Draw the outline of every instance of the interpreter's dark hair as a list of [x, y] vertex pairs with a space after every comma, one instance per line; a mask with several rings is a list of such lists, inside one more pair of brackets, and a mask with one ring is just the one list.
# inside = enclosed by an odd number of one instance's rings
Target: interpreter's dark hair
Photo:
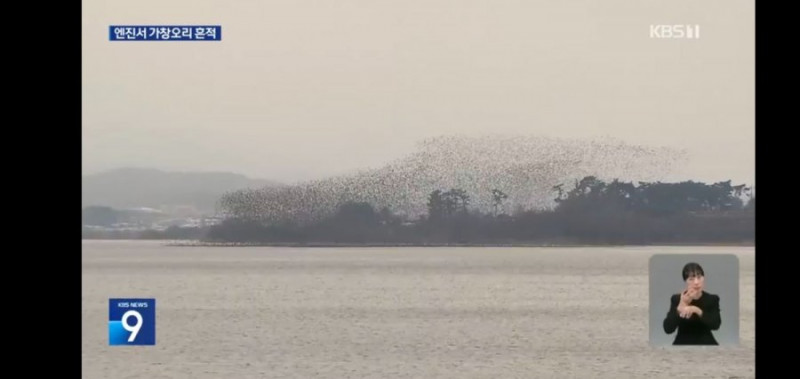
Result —
[[691, 262], [686, 264], [683, 268], [682, 273], [683, 280], [686, 281], [689, 276], [695, 275], [704, 276], [704, 272], [702, 267], [697, 263]]

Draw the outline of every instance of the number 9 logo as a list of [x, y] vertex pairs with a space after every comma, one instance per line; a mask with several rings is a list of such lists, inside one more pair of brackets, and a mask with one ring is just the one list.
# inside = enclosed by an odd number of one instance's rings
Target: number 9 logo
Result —
[[[133, 342], [142, 327], [143, 321], [141, 314], [137, 311], [133, 310], [129, 310], [123, 314], [121, 321], [123, 328], [131, 333], [128, 339], [128, 342]], [[128, 319], [132, 317], [136, 319], [136, 324], [132, 325], [128, 324]]]

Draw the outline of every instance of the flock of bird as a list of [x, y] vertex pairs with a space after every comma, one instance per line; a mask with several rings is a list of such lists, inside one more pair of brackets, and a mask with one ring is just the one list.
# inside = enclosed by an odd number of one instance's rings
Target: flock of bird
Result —
[[469, 195], [469, 210], [491, 213], [494, 207], [492, 191], [499, 190], [508, 195], [501, 206], [502, 212], [509, 213], [522, 209], [540, 209], [552, 207], [556, 196], [553, 187], [560, 184], [568, 188], [577, 180], [590, 175], [606, 180], [647, 181], [660, 180], [678, 163], [686, 157], [684, 152], [668, 148], [657, 148], [632, 145], [613, 139], [580, 140], [530, 136], [442, 136], [422, 141], [414, 153], [381, 167], [287, 186], [240, 190], [225, 194], [220, 201], [221, 210], [227, 217], [247, 218], [269, 223], [283, 222], [302, 223], [314, 222], [330, 215], [344, 202], [367, 202], [377, 210], [386, 208], [394, 214], [410, 220], [426, 214], [428, 197], [433, 190], [462, 189]]

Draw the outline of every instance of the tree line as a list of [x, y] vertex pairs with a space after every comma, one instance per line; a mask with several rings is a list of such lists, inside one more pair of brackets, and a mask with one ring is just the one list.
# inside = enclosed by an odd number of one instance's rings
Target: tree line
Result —
[[589, 175], [567, 187], [563, 183], [552, 187], [555, 206], [547, 209], [518, 209], [508, 213], [505, 202], [509, 197], [499, 188], [491, 189], [492, 209], [487, 213], [470, 207], [471, 196], [464, 189], [455, 188], [434, 190], [427, 197], [427, 214], [413, 219], [396, 214], [388, 207], [377, 209], [371, 203], [362, 201], [341, 201], [332, 213], [309, 221], [284, 217], [271, 219], [262, 215], [257, 207], [249, 206], [253, 199], [229, 197], [222, 203], [230, 217], [222, 224], [211, 227], [205, 237], [208, 241], [227, 242], [287, 243], [318, 243], [447, 244], [500, 244], [504, 243], [587, 244], [725, 243], [753, 243], [755, 227], [755, 196], [751, 187], [733, 184], [729, 181], [708, 184], [690, 181], [676, 183], [605, 181]]

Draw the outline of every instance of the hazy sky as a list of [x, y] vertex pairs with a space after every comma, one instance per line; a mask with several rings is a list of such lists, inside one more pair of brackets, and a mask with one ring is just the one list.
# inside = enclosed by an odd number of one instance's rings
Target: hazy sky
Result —
[[[123, 166], [149, 167], [170, 170], [221, 170], [288, 182], [327, 176], [382, 164], [411, 152], [419, 139], [446, 134], [480, 135], [490, 133], [578, 137], [610, 136], [630, 143], [683, 148], [690, 154], [686, 167], [679, 167], [672, 179], [724, 180], [753, 184], [755, 175], [754, 134], [754, 1], [734, 0], [393, 0], [251, 0], [219, 1], [203, 0], [83, 1], [83, 170], [85, 174]], [[222, 25], [222, 42], [109, 42], [108, 27], [116, 24], [151, 25]], [[650, 24], [700, 24], [701, 39], [650, 39]]]

